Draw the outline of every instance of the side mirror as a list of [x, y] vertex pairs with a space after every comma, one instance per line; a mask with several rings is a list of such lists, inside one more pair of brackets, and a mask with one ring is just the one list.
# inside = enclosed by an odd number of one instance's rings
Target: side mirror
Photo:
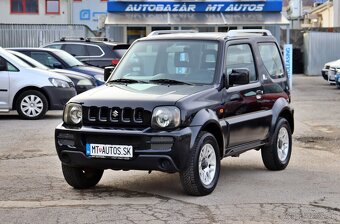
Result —
[[54, 63], [53, 66], [53, 68], [58, 69], [62, 69], [63, 68], [61, 63]]
[[107, 81], [115, 67], [113, 66], [107, 66], [109, 67], [105, 67], [104, 70], [104, 81]]
[[239, 69], [233, 69], [230, 75], [229, 76], [229, 86], [237, 85], [241, 85], [248, 84], [249, 82], [249, 70], [247, 69], [241, 68]]

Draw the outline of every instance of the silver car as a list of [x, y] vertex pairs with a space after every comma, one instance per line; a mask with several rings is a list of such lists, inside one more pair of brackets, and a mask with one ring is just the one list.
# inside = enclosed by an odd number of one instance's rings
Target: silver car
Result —
[[40, 119], [46, 114], [47, 110], [63, 109], [66, 102], [72, 97], [76, 95], [76, 93], [73, 82], [68, 78], [62, 75], [39, 69], [33, 68], [13, 55], [8, 52], [4, 49], [0, 47], [0, 112], [8, 112], [11, 110], [17, 110], [21, 118], [28, 119]]

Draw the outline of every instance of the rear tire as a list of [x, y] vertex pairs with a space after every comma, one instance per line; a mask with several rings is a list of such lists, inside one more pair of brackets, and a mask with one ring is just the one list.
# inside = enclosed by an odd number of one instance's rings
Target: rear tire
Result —
[[272, 137], [272, 141], [270, 145], [262, 147], [261, 152], [263, 162], [265, 166], [268, 170], [282, 170], [286, 168], [290, 160], [292, 149], [292, 135], [290, 126], [288, 122], [285, 118], [279, 118], [279, 119], [276, 125], [274, 133]]
[[29, 90], [20, 94], [16, 102], [16, 109], [18, 113], [21, 118], [29, 120], [33, 120], [40, 119], [44, 117], [48, 109], [48, 102], [45, 96], [40, 92], [36, 90]]
[[86, 189], [95, 186], [100, 180], [103, 174], [104, 170], [88, 168], [84, 168], [65, 166], [67, 165], [62, 164], [62, 169], [64, 177], [67, 183], [71, 186], [77, 189]]
[[202, 196], [210, 194], [216, 186], [219, 178], [220, 170], [220, 154], [218, 144], [215, 138], [211, 133], [205, 132], [201, 132], [198, 136], [189, 157], [189, 162], [188, 166], [185, 170], [180, 172], [180, 177], [182, 185], [186, 193], [190, 195], [198, 196]]

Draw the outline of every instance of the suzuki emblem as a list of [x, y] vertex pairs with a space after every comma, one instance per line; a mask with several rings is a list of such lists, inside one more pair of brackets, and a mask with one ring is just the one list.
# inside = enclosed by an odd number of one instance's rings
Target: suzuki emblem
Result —
[[119, 114], [117, 110], [115, 110], [112, 112], [112, 116], [115, 118], [118, 117]]

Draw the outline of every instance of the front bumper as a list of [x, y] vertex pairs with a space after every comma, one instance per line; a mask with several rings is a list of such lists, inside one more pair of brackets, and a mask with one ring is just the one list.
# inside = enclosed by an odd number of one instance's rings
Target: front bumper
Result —
[[328, 69], [322, 69], [321, 73], [325, 81], [326, 80], [327, 82], [328, 78]]
[[[55, 140], [56, 148], [59, 158], [63, 164], [75, 167], [86, 167], [102, 169], [127, 170], [157, 170], [167, 172], [176, 172], [185, 169], [190, 151], [192, 134], [198, 130], [198, 127], [192, 128], [187, 127], [183, 129], [169, 132], [165, 131], [161, 131], [155, 132], [148, 128], [143, 130], [136, 130], [82, 127], [78, 129], [67, 128], [61, 124], [55, 129]], [[130, 159], [104, 158], [95, 158], [86, 156], [86, 143], [92, 144], [133, 145], [133, 157]]]
[[60, 110], [64, 108], [64, 106], [68, 101], [70, 99], [74, 96], [76, 95], [76, 91], [73, 87], [71, 88], [61, 88], [49, 86], [43, 88], [46, 93], [47, 93], [49, 100], [49, 109], [52, 110]]

